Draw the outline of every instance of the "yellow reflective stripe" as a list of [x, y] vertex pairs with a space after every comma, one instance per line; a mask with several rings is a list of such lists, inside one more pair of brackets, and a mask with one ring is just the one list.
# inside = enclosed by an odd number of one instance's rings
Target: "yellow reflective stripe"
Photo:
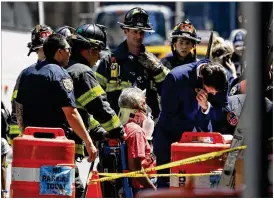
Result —
[[154, 77], [156, 83], [158, 83], [162, 82], [170, 71], [170, 70], [165, 67], [164, 67], [162, 72], [159, 74], [155, 76]]
[[14, 90], [13, 94], [12, 95], [12, 99], [10, 100], [16, 99], [18, 92], [18, 90]]
[[77, 100], [79, 102], [81, 106], [84, 106], [99, 96], [105, 93], [105, 92], [100, 85], [98, 85], [88, 91], [84, 94], [80, 96]]
[[91, 130], [98, 126], [99, 125], [101, 124], [96, 120], [92, 117], [94, 116], [90, 116], [89, 125], [89, 129]]
[[13, 144], [13, 140], [7, 135], [7, 141], [9, 145], [12, 145]]
[[84, 145], [82, 144], [75, 144], [75, 154], [82, 155], [84, 156]]
[[100, 74], [96, 72], [96, 78], [100, 85], [104, 87], [106, 87], [107, 82], [107, 78], [106, 78]]
[[109, 131], [113, 129], [118, 127], [121, 124], [119, 119], [117, 115], [116, 114], [111, 118], [112, 119], [106, 122], [101, 124], [103, 128], [107, 131]]
[[80, 104], [77, 100], [76, 102], [76, 107], [79, 109], [87, 111], [86, 108], [81, 105]]
[[18, 125], [10, 125], [10, 129], [9, 134], [12, 135], [13, 134], [17, 134], [22, 135], [22, 132]]
[[118, 81], [109, 81], [111, 82], [107, 83], [106, 90], [106, 92], [111, 92], [117, 90], [121, 90], [125, 88], [131, 87], [132, 85], [132, 83], [131, 82], [127, 82], [123, 81], [119, 83], [116, 82]]

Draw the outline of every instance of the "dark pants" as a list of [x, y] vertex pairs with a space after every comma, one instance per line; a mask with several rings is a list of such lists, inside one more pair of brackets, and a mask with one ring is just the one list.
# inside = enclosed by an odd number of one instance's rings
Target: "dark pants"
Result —
[[80, 178], [79, 170], [75, 162], [75, 181], [76, 193], [75, 198], [81, 198], [84, 192], [84, 187], [82, 182]]
[[[153, 145], [155, 156], [156, 154], [156, 164], [157, 166], [168, 163], [172, 160], [170, 160], [171, 156], [171, 143], [165, 137], [162, 133], [159, 132], [155, 134]], [[169, 187], [169, 177], [158, 177], [157, 180], [157, 188], [160, 188]], [[168, 168], [168, 169], [159, 170], [158, 169], [157, 174], [168, 174], [170, 173], [170, 169]]]

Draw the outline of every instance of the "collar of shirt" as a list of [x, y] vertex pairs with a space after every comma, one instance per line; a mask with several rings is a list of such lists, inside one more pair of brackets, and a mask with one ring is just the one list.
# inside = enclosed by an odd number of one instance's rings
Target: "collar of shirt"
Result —
[[[128, 58], [129, 55], [136, 56], [132, 54], [131, 54], [128, 49], [127, 42], [127, 40], [126, 40], [120, 44], [117, 49], [115, 53], [117, 57], [117, 58], [121, 58], [123, 59]], [[141, 52], [145, 52], [146, 50], [144, 45], [142, 43], [141, 48]]]
[[53, 58], [49, 59], [47, 58], [43, 61], [47, 61], [48, 63], [55, 64], [59, 66], [61, 65], [57, 62], [59, 61], [57, 61]]
[[88, 61], [82, 56], [80, 55], [72, 55], [70, 59], [70, 61], [77, 61], [75, 62], [79, 63], [89, 66], [89, 65]]

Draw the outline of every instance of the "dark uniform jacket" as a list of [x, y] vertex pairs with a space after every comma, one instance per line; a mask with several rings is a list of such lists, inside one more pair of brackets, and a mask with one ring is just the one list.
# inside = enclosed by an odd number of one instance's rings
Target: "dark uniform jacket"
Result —
[[238, 54], [233, 53], [232, 56], [231, 61], [234, 63], [236, 70], [237, 77], [239, 77], [243, 75], [245, 62], [243, 59], [243, 57], [236, 55]]
[[[157, 118], [160, 110], [159, 105], [159, 99], [157, 93], [160, 95], [162, 83], [166, 76], [169, 71], [166, 67], [162, 67], [154, 71], [149, 71], [144, 67], [137, 61], [137, 56], [133, 55], [128, 51], [127, 42], [125, 41], [119, 45], [117, 49], [113, 54], [111, 58], [111, 62], [107, 59], [102, 59], [98, 68], [96, 74], [97, 79], [101, 86], [105, 89], [111, 106], [117, 114], [119, 112], [118, 99], [121, 93], [122, 89], [130, 87], [135, 86], [143, 90], [146, 89], [147, 104], [151, 107], [153, 116]], [[145, 52], [145, 47], [142, 45], [142, 51]]]
[[179, 61], [178, 56], [174, 55], [175, 54], [166, 57], [162, 59], [161, 60], [162, 64], [171, 70], [176, 67], [182, 65], [190, 63], [195, 62], [198, 60], [194, 58], [190, 52], [184, 59], [185, 60], [180, 60]]
[[[22, 132], [19, 127], [17, 123], [16, 114], [15, 105], [15, 101], [14, 101], [17, 96], [19, 83], [21, 75], [23, 71], [22, 71], [17, 78], [15, 86], [13, 92], [11, 100], [12, 109], [11, 112], [10, 126], [9, 133], [7, 135], [7, 140], [9, 144], [12, 144], [14, 138], [22, 135]], [[37, 63], [41, 62], [41, 61], [38, 60], [37, 62], [30, 66], [30, 67], [34, 67]]]
[[233, 79], [226, 69], [229, 80], [225, 92], [217, 92], [216, 95], [208, 94], [208, 100], [211, 104], [209, 112], [207, 115], [203, 114], [199, 105], [196, 99], [196, 93], [194, 89], [203, 87], [202, 80], [201, 78], [197, 77], [197, 68], [200, 64], [210, 62], [206, 59], [203, 60], [174, 68], [168, 75], [163, 85], [162, 96], [162, 110], [156, 128], [155, 138], [159, 134], [164, 134], [172, 142], [179, 140], [183, 132], [188, 131], [212, 131], [212, 127], [211, 120], [217, 121], [224, 120], [224, 108], [226, 107], [227, 103], [229, 85]]
[[[73, 56], [70, 61], [68, 65], [67, 70], [73, 80], [75, 97], [78, 110], [85, 124], [89, 129], [94, 130], [93, 134], [102, 134], [97, 136], [91, 135], [94, 139], [102, 139], [102, 135], [103, 131], [98, 131], [99, 123], [105, 130], [109, 132], [110, 136], [114, 136], [118, 137], [118, 135], [123, 134], [123, 130], [122, 126], [118, 117], [108, 102], [106, 94], [96, 79], [95, 72], [87, 65], [89, 65], [86, 59], [80, 56]], [[89, 116], [93, 114], [93, 117]]]
[[73, 83], [68, 73], [64, 68], [60, 67], [56, 60], [46, 60], [39, 63], [33, 65], [25, 69], [21, 74], [18, 86], [18, 91], [16, 96], [15, 101], [23, 105], [23, 121], [25, 126], [50, 127], [59, 127], [61, 128], [68, 127], [68, 123], [63, 112], [62, 107], [68, 107], [66, 106], [76, 107], [73, 88]]
[[[184, 132], [210, 132], [214, 130], [214, 125], [218, 125], [218, 121], [223, 121], [225, 116], [225, 110], [228, 103], [228, 96], [227, 92], [229, 87], [227, 83], [226, 90], [222, 92], [218, 92], [214, 95], [208, 94], [208, 100], [211, 105], [208, 114], [204, 114], [196, 98], [197, 93], [195, 92], [195, 88], [203, 88], [202, 79], [197, 74], [197, 68], [203, 63], [208, 63], [210, 60], [204, 59], [197, 62], [175, 67], [167, 76], [163, 85], [161, 101], [162, 110], [155, 128], [154, 141], [153, 145], [155, 154], [157, 158], [156, 161], [157, 166], [168, 163], [170, 162], [171, 152], [171, 144], [179, 141]], [[160, 177], [157, 181], [158, 187], [167, 186], [168, 179]], [[157, 173], [168, 173], [170, 169], [158, 171]], [[227, 71], [228, 79], [230, 83], [232, 77]]]

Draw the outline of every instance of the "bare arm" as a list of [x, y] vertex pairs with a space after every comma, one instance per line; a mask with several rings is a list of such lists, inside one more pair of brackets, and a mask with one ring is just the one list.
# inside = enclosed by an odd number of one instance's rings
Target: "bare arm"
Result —
[[90, 137], [88, 132], [85, 127], [81, 117], [77, 109], [73, 107], [62, 107], [63, 111], [70, 126], [77, 135], [85, 142], [87, 151], [89, 155], [88, 161], [93, 161], [95, 160], [97, 151]]
[[[140, 158], [132, 158], [134, 159], [129, 159], [129, 171], [134, 171], [141, 170], [142, 168], [141, 162]], [[139, 181], [140, 185], [141, 184], [146, 188], [151, 188], [155, 190], [156, 190], [156, 188], [154, 184], [152, 182], [148, 177], [147, 175], [146, 177], [135, 178]]]

